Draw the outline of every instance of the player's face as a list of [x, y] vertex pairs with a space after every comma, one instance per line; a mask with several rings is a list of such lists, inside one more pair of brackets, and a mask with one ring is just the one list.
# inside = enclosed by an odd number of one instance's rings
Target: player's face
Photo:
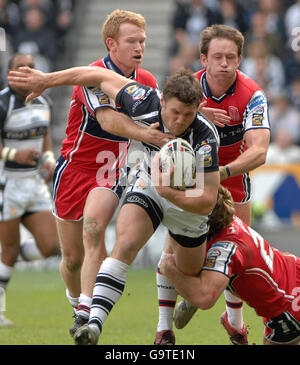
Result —
[[211, 40], [209, 46], [207, 56], [201, 53], [200, 59], [202, 64], [206, 69], [208, 78], [221, 82], [223, 81], [227, 82], [234, 81], [236, 76], [236, 72], [239, 66], [241, 59], [238, 55], [238, 49], [236, 44], [232, 41], [227, 39], [220, 38], [216, 38]]
[[[17, 55], [14, 59], [10, 70], [16, 71], [17, 70], [21, 67], [25, 67], [34, 68], [35, 66], [34, 60], [32, 56], [28, 55]], [[27, 89], [14, 87], [13, 89], [19, 94], [25, 96], [26, 96], [31, 92]]]
[[112, 46], [110, 49], [110, 54], [113, 60], [126, 76], [130, 76], [135, 69], [141, 66], [144, 54], [145, 48], [145, 42], [146, 38], [145, 31], [137, 26], [133, 24], [129, 23], [124, 23], [120, 25], [119, 35], [117, 39], [112, 41]]
[[174, 97], [167, 101], [166, 102], [162, 96], [161, 101], [162, 110], [161, 108], [161, 114], [164, 125], [170, 132], [176, 136], [180, 136], [184, 132], [187, 130], [194, 120], [198, 109], [198, 105], [188, 105], [180, 101]]

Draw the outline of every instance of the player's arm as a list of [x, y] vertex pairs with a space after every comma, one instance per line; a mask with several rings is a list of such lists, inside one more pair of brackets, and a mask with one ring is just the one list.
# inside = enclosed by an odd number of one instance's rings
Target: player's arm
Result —
[[188, 276], [183, 273], [177, 268], [174, 254], [166, 254], [162, 259], [160, 263], [160, 272], [167, 277], [174, 286], [180, 295], [186, 299], [195, 306], [204, 310], [212, 307], [221, 295], [229, 283], [229, 278], [225, 275], [217, 271], [203, 270], [201, 272], [198, 276]]
[[267, 152], [270, 140], [270, 126], [268, 116], [268, 107], [265, 95], [261, 90], [257, 90], [252, 96], [245, 109], [243, 125], [244, 129], [244, 139], [247, 145], [247, 150], [242, 153], [239, 157], [227, 165], [227, 172], [224, 167], [220, 167], [221, 180], [223, 180], [230, 176], [236, 176], [250, 171], [264, 164], [266, 160]]
[[161, 172], [159, 166], [159, 153], [157, 153], [153, 159], [151, 167], [151, 177], [158, 194], [184, 210], [195, 214], [206, 215], [210, 213], [214, 207], [216, 202], [220, 180], [219, 173], [218, 171], [206, 173], [196, 173], [196, 183], [194, 187], [183, 191], [175, 189], [163, 183], [170, 180], [169, 174], [175, 173], [173, 168], [169, 172], [163, 173]]
[[60, 71], [49, 73], [44, 73], [44, 72], [26, 67], [19, 68], [18, 71], [9, 71], [8, 78], [11, 85], [28, 89], [32, 91], [30, 95], [27, 97], [26, 102], [38, 96], [47, 89], [62, 86], [69, 86], [73, 85], [84, 86], [95, 86], [102, 90], [105, 94], [114, 99], [120, 90], [126, 85], [132, 81], [108, 69], [97, 67], [88, 66], [86, 67], [76, 67]]
[[42, 174], [44, 177], [46, 182], [52, 181], [51, 180], [53, 176], [56, 162], [55, 156], [53, 150], [53, 145], [51, 135], [49, 129], [47, 129], [46, 133], [45, 133], [43, 141], [43, 145], [42, 156], [41, 155], [42, 161], [42, 166], [41, 170]]
[[175, 137], [173, 135], [169, 135], [158, 130], [159, 123], [152, 124], [149, 128], [141, 127], [136, 124], [126, 115], [122, 113], [116, 111], [110, 108], [99, 108], [96, 112], [96, 117], [102, 128], [109, 133], [138, 141], [154, 144], [161, 147], [171, 139]]
[[[241, 154], [238, 158], [228, 164], [227, 166], [230, 172], [230, 176], [236, 176], [250, 171], [264, 164], [266, 160], [266, 157], [270, 139], [270, 129], [257, 129], [250, 129], [246, 131], [244, 137], [248, 147], [246, 151]], [[226, 180], [229, 176], [224, 166], [220, 166], [220, 170], [221, 180]]]

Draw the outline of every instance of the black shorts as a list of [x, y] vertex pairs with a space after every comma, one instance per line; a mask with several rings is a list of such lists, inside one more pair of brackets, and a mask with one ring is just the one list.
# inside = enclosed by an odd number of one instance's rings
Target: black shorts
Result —
[[[158, 228], [163, 219], [163, 213], [159, 206], [157, 205], [155, 201], [148, 196], [137, 192], [133, 192], [131, 193], [127, 193], [123, 202], [123, 205], [128, 204], [133, 204], [137, 205], [141, 207], [146, 211], [150, 218], [152, 222], [154, 231]], [[197, 247], [206, 242], [207, 235], [206, 233], [198, 237], [191, 237], [175, 234], [169, 229], [169, 233], [172, 238], [180, 245], [184, 247], [190, 248]]]
[[280, 344], [288, 344], [294, 341], [298, 338], [300, 341], [300, 322], [295, 319], [288, 311], [286, 311], [280, 315], [265, 322], [266, 327], [265, 336], [269, 341]]

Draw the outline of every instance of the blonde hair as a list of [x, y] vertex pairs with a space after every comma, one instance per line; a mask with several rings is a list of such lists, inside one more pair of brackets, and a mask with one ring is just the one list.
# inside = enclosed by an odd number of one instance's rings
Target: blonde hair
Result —
[[107, 17], [102, 27], [102, 36], [105, 46], [107, 38], [117, 39], [119, 34], [120, 25], [124, 23], [130, 23], [135, 25], [145, 30], [146, 26], [146, 21], [144, 17], [140, 14], [134, 12], [123, 10], [117, 9], [110, 13]]
[[218, 233], [227, 226], [233, 221], [233, 217], [235, 213], [234, 202], [231, 195], [230, 191], [221, 185], [220, 184], [218, 191], [218, 195], [216, 204], [210, 216], [210, 226], [209, 233], [214, 235]]
[[200, 41], [200, 52], [207, 56], [209, 47], [210, 41], [215, 38], [226, 39], [233, 41], [237, 45], [238, 51], [238, 56], [242, 55], [244, 44], [244, 37], [240, 31], [230, 26], [222, 24], [215, 24], [206, 28], [201, 32]]

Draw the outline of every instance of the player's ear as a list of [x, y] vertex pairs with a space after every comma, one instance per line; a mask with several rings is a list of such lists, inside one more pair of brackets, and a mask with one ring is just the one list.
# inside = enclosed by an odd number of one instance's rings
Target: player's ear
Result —
[[109, 51], [114, 47], [116, 42], [113, 38], [109, 37], [105, 40], [105, 43]]
[[241, 54], [238, 58], [238, 67], [239, 67], [242, 59], [242, 55]]
[[203, 67], [206, 68], [207, 64], [207, 56], [203, 53], [201, 53], [200, 56], [200, 61]]
[[162, 107], [165, 105], [165, 101], [164, 96], [165, 95], [161, 94], [160, 102]]

